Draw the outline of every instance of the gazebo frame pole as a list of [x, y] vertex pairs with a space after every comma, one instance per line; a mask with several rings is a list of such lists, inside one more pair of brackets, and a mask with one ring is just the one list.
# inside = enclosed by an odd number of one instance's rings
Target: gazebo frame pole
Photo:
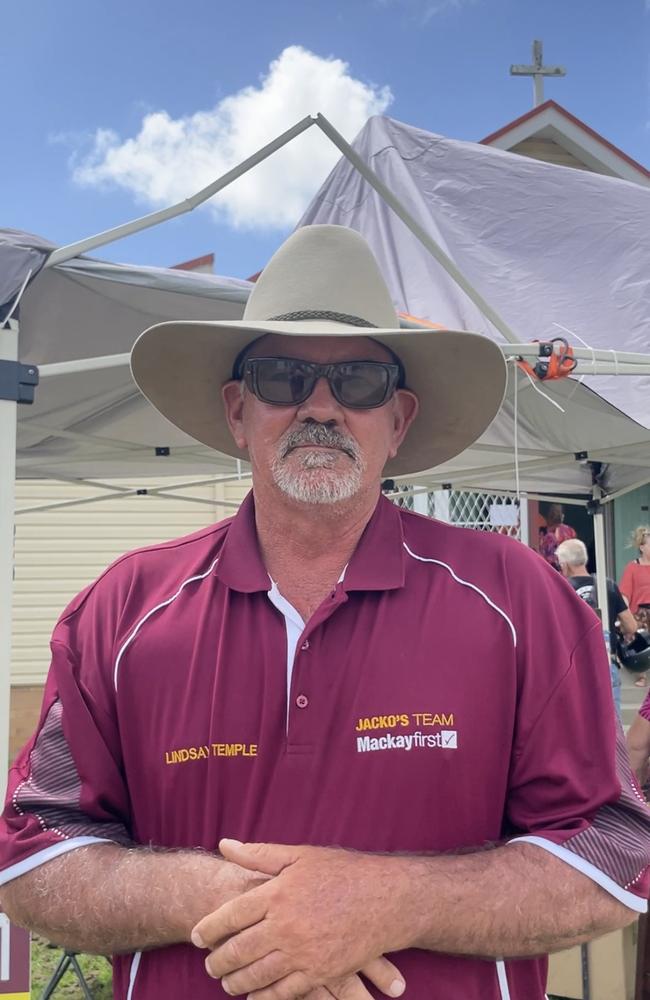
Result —
[[[0, 790], [4, 799], [8, 769], [11, 678], [12, 618], [13, 600], [15, 479], [16, 455], [17, 401], [0, 398]], [[9, 320], [5, 326], [0, 328], [0, 361], [16, 362], [18, 358], [18, 338], [19, 328], [17, 320]]]
[[612, 642], [610, 630], [613, 623], [610, 622], [607, 595], [607, 576], [606, 551], [604, 517], [604, 509], [601, 503], [601, 488], [595, 484], [592, 491], [593, 517], [594, 527], [595, 567], [597, 590], [597, 601], [601, 616], [602, 627], [605, 633], [610, 636], [608, 652], [611, 652]]

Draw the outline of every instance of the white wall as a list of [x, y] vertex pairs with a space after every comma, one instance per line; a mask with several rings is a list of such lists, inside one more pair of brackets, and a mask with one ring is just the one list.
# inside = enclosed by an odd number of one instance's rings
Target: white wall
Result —
[[[210, 505], [153, 496], [135, 496], [125, 499], [110, 498], [97, 503], [32, 514], [18, 514], [16, 519], [15, 572], [13, 611], [12, 685], [43, 684], [49, 663], [49, 636], [60, 613], [71, 598], [123, 552], [193, 532], [233, 514], [236, 509], [220, 506], [219, 500], [242, 501], [251, 483], [243, 481], [197, 487], [185, 492], [213, 501]], [[94, 495], [105, 495], [103, 491], [84, 486], [25, 479], [17, 483], [16, 508]], [[163, 484], [158, 480], [151, 486]]]

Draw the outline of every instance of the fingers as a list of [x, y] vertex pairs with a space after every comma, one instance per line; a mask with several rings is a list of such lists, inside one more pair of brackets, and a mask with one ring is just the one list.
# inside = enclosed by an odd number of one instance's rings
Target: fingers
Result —
[[328, 983], [327, 988], [330, 995], [338, 1000], [373, 1000], [371, 995], [357, 975], [353, 975], [337, 981]]
[[[268, 945], [264, 944], [260, 930], [262, 925], [258, 924], [244, 930], [220, 944], [207, 956], [205, 963], [208, 973], [215, 978], [220, 978], [244, 969], [261, 960], [269, 953]], [[287, 974], [288, 969], [283, 969], [277, 978]], [[264, 981], [261, 985], [265, 985], [273, 979]]]
[[397, 967], [385, 957], [381, 956], [367, 963], [360, 971], [365, 977], [383, 993], [391, 997], [399, 997], [404, 993], [406, 986], [405, 980]]
[[[325, 986], [314, 988], [307, 992], [305, 988], [306, 977], [301, 973], [295, 973], [267, 988], [255, 991], [249, 994], [249, 1000], [296, 1000], [301, 997], [305, 1000], [358, 1000], [372, 1000], [372, 996], [363, 984], [359, 976], [354, 975], [332, 982], [328, 982]], [[404, 981], [397, 970], [386, 960], [378, 959], [377, 962], [385, 962], [386, 969], [379, 973], [381, 979], [388, 966], [394, 970], [391, 974], [393, 978], [398, 977], [402, 986]], [[401, 995], [396, 993], [391, 995], [396, 996]], [[376, 964], [371, 962], [370, 967]]]
[[[256, 995], [254, 991], [263, 991], [291, 977], [292, 968], [286, 956], [281, 951], [273, 951], [262, 958], [225, 976], [221, 980], [222, 987], [230, 996], [247, 996]], [[301, 992], [295, 996], [302, 996], [314, 984], [307, 982], [306, 978], [301, 973]], [[206, 969], [212, 974], [210, 963], [210, 955], [206, 961]]]
[[285, 868], [295, 862], [299, 856], [300, 848], [296, 846], [259, 843], [242, 843], [236, 840], [224, 838], [219, 843], [219, 851], [226, 860], [233, 862], [247, 869], [259, 871], [268, 875], [277, 875]]
[[195, 925], [190, 936], [195, 947], [212, 949], [226, 938], [254, 925], [264, 918], [267, 910], [266, 884], [236, 897], [205, 917]]
[[300, 972], [295, 972], [268, 987], [249, 993], [247, 1000], [295, 1000], [306, 997], [313, 988], [313, 984]]

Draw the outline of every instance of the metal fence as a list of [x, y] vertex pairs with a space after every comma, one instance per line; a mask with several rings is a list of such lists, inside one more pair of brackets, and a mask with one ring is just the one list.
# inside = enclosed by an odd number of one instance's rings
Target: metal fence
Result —
[[527, 503], [523, 497], [520, 502], [509, 494], [446, 490], [423, 491], [419, 488], [404, 484], [398, 484], [389, 496], [399, 506], [456, 525], [482, 531], [498, 532], [520, 540], [527, 540]]

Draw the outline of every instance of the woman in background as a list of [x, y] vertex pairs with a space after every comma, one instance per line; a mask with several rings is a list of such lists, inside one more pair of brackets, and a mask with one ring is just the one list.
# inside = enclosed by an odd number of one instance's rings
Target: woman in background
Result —
[[564, 513], [562, 504], [540, 502], [539, 507], [540, 513], [546, 522], [546, 527], [540, 527], [538, 548], [540, 555], [556, 569], [560, 572], [560, 567], [556, 555], [556, 549], [560, 543], [577, 537], [574, 529], [564, 523]]
[[[637, 548], [639, 554], [637, 558], [627, 564], [621, 578], [619, 588], [627, 602], [640, 627], [650, 631], [650, 526], [644, 525], [636, 528], [632, 535], [631, 546]], [[646, 674], [641, 674], [635, 682], [636, 686], [643, 687], [646, 683]]]

